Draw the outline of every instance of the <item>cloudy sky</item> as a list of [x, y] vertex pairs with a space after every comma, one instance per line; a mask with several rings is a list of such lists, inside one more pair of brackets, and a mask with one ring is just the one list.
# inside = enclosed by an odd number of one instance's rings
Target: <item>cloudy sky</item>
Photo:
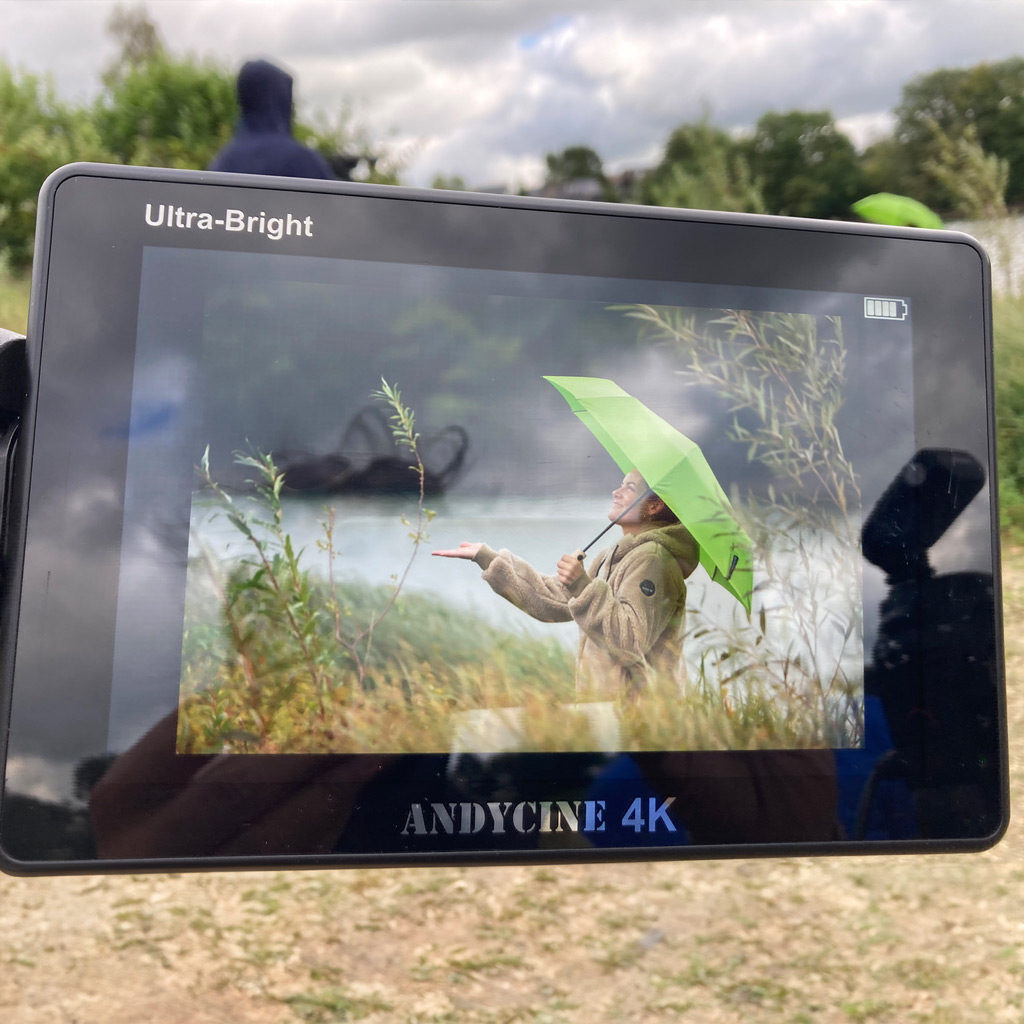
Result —
[[[461, 174], [471, 185], [537, 186], [541, 182], [544, 153], [582, 142], [596, 148], [610, 171], [652, 164], [672, 127], [708, 111], [715, 123], [741, 132], [767, 110], [829, 108], [859, 145], [885, 131], [904, 82], [922, 72], [1024, 54], [1024, 3], [1016, 0], [476, 0], [147, 0], [145, 6], [172, 52], [208, 57], [231, 67], [254, 55], [273, 59], [294, 73], [300, 113], [339, 111], [347, 99], [370, 134], [404, 158], [404, 182], [428, 185], [435, 174]], [[114, 0], [0, 0], [0, 58], [27, 70], [49, 73], [65, 99], [86, 100], [98, 93], [100, 72], [116, 52], [106, 28]]]

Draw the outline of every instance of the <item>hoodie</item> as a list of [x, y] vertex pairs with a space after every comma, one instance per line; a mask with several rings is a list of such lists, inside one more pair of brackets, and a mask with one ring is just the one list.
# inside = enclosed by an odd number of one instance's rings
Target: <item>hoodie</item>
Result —
[[295, 140], [292, 135], [292, 77], [281, 69], [265, 61], [249, 61], [242, 67], [237, 80], [237, 95], [241, 116], [233, 139], [223, 148], [210, 165], [209, 170], [333, 180], [335, 176], [323, 156]]
[[576, 621], [580, 631], [576, 678], [577, 697], [582, 700], [630, 699], [637, 696], [656, 678], [670, 680], [678, 687], [685, 681], [682, 651], [687, 578], [699, 563], [699, 547], [691, 534], [680, 524], [650, 527], [638, 533], [624, 536], [615, 546], [596, 555], [584, 575], [567, 589], [555, 575], [544, 575], [506, 549], [496, 552], [484, 545], [474, 560], [484, 569], [483, 579], [499, 594], [534, 618], [547, 622]]

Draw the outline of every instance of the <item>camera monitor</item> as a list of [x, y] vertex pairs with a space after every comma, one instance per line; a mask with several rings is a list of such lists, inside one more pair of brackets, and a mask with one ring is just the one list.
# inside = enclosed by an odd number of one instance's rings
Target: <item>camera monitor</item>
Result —
[[994, 481], [989, 280], [985, 254], [963, 234], [243, 176], [75, 165], [54, 174], [41, 194], [23, 412], [5, 518], [3, 866], [14, 872], [720, 856], [983, 848], [998, 839], [1007, 816]]

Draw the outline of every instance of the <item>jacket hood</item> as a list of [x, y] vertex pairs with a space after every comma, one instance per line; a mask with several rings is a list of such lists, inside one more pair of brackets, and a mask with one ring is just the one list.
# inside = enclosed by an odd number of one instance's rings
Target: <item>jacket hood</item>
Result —
[[616, 554], [620, 556], [643, 544], [658, 544], [665, 548], [680, 565], [684, 578], [689, 576], [699, 564], [700, 548], [697, 542], [683, 525], [677, 523], [661, 527], [653, 526], [635, 534], [624, 535], [615, 546]]
[[241, 113], [242, 127], [250, 132], [291, 134], [293, 81], [292, 77], [280, 68], [266, 61], [259, 60], [245, 63], [239, 73], [237, 80], [237, 97]]

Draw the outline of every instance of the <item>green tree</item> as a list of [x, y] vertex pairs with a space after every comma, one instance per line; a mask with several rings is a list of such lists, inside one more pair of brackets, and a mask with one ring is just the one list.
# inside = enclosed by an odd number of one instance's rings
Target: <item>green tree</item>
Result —
[[448, 190], [463, 191], [467, 189], [466, 180], [459, 175], [452, 175], [436, 174], [432, 180], [431, 187], [435, 189]]
[[895, 136], [889, 135], [875, 141], [865, 149], [860, 158], [864, 194], [883, 192], [911, 195], [915, 194], [913, 184], [915, 168], [910, 165], [906, 149]]
[[547, 169], [546, 180], [547, 184], [561, 184], [580, 179], [594, 179], [602, 182], [606, 180], [601, 158], [592, 148], [582, 145], [569, 146], [560, 153], [550, 153], [545, 156]]
[[943, 185], [926, 170], [926, 163], [938, 156], [938, 147], [935, 125], [948, 138], [958, 138], [973, 123], [977, 142], [985, 152], [1007, 161], [1009, 172], [1005, 200], [1010, 204], [1024, 202], [1024, 58], [1015, 57], [997, 63], [983, 63], [964, 69], [942, 69], [914, 78], [904, 87], [900, 104], [895, 108], [896, 122], [893, 136], [904, 151], [908, 178], [898, 189], [930, 205], [941, 207], [948, 197]]
[[344, 100], [332, 114], [316, 113], [309, 122], [297, 119], [293, 126], [293, 134], [298, 141], [317, 150], [332, 164], [339, 159], [353, 175], [353, 179], [372, 183], [396, 185], [401, 184], [400, 175], [405, 162], [402, 156], [374, 137], [367, 127], [356, 120], [354, 108], [351, 102]]
[[987, 236], [986, 242], [993, 256], [993, 270], [997, 287], [1010, 294], [1017, 293], [1019, 285], [1013, 271], [1016, 242], [1014, 226], [1009, 218], [1005, 199], [1010, 172], [1008, 160], [985, 151], [979, 142], [976, 126], [972, 121], [958, 137], [952, 138], [934, 122], [932, 126], [935, 139], [935, 155], [925, 162], [924, 169], [948, 197], [948, 206], [969, 220], [984, 223]]
[[104, 80], [108, 85], [120, 78], [129, 71], [137, 69], [164, 54], [164, 46], [157, 27], [142, 5], [130, 8], [117, 7], [108, 20], [107, 29], [119, 46], [119, 55], [104, 73]]
[[977, 126], [972, 121], [956, 139], [952, 138], [933, 121], [932, 125], [935, 145], [934, 156], [925, 161], [923, 168], [944, 191], [951, 206], [970, 220], [999, 220], [1007, 216], [1005, 198], [1009, 177], [1009, 163], [1006, 159], [985, 151], [978, 139]]
[[699, 121], [680, 125], [669, 137], [662, 160], [639, 182], [637, 200], [648, 205], [741, 212], [765, 213], [765, 204], [759, 187], [741, 147], [729, 134], [713, 126], [706, 116]]
[[769, 112], [760, 117], [748, 145], [750, 165], [759, 182], [768, 212], [781, 215], [832, 219], [847, 216], [851, 204], [863, 195], [863, 183], [856, 151], [851, 140], [836, 126], [830, 111], [794, 111], [785, 113]]
[[95, 133], [87, 112], [59, 102], [50, 81], [31, 74], [18, 72], [0, 62], [0, 185], [0, 259], [17, 272], [31, 263], [38, 192], [44, 180], [56, 168], [77, 160], [110, 160], [109, 156]]
[[607, 201], [616, 201], [619, 197], [605, 173], [602, 160], [595, 150], [585, 145], [575, 145], [566, 148], [558, 153], [548, 153], [545, 158], [546, 166], [545, 185], [564, 185], [574, 181], [591, 180], [598, 182], [601, 186], [602, 198]]
[[204, 168], [230, 137], [237, 118], [234, 74], [211, 62], [200, 62], [190, 58], [177, 59], [161, 51], [135, 66], [125, 63], [117, 74], [110, 76], [94, 110], [94, 121], [101, 141], [117, 161], [128, 164], [188, 168]]
[[230, 136], [237, 117], [234, 74], [212, 62], [175, 57], [167, 52], [157, 27], [143, 6], [116, 8], [107, 23], [107, 30], [119, 46], [118, 55], [103, 74], [104, 89], [94, 108], [93, 117], [100, 138], [115, 160], [128, 164], [192, 168], [205, 167]]

